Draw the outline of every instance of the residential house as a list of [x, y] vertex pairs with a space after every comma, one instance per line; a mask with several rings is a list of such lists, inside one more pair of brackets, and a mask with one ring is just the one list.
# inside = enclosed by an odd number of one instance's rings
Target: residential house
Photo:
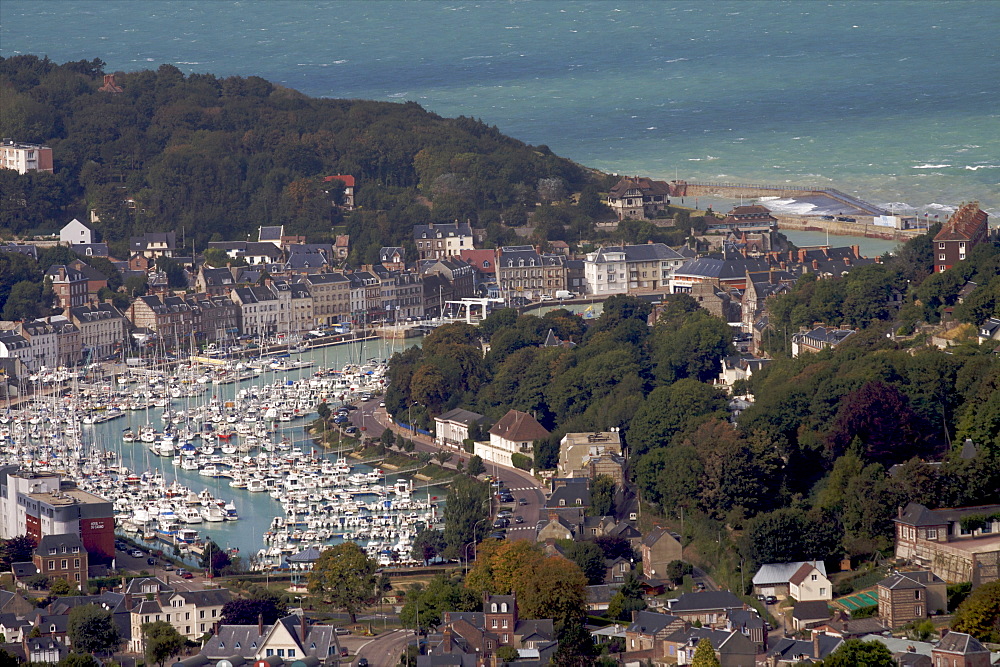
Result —
[[802, 662], [817, 662], [824, 659], [840, 647], [844, 640], [838, 637], [813, 631], [812, 640], [800, 640], [789, 638], [780, 638], [773, 647], [768, 650], [765, 664], [771, 667], [785, 666], [790, 667]]
[[718, 256], [708, 256], [690, 260], [674, 270], [669, 279], [669, 289], [671, 293], [689, 293], [695, 284], [708, 282], [724, 289], [746, 289], [749, 274], [755, 274], [768, 271], [771, 266], [767, 257], [749, 257], [737, 252], [727, 251]]
[[87, 297], [89, 301], [98, 301], [98, 293], [108, 285], [108, 277], [98, 270], [92, 267], [81, 260], [78, 259], [71, 262], [68, 266], [81, 272], [84, 276], [87, 282]]
[[543, 296], [554, 297], [557, 291], [566, 290], [566, 256], [551, 254], [540, 254], [533, 246], [523, 245], [521, 246], [504, 246], [497, 250], [495, 265], [497, 273], [497, 280], [503, 293], [508, 296], [521, 296], [531, 299], [537, 299]]
[[0, 144], [0, 168], [12, 169], [23, 175], [30, 171], [38, 171], [53, 172], [53, 164], [52, 149], [46, 146], [19, 142], [5, 138]]
[[[782, 563], [763, 564], [752, 578], [753, 590], [756, 595], [772, 596], [782, 599], [791, 595], [791, 581], [800, 571], [818, 575], [817, 580], [822, 579], [828, 582], [825, 565], [822, 560]], [[827, 597], [815, 597], [806, 599], [820, 599], [827, 600], [832, 599], [832, 595]]]
[[[343, 186], [343, 192], [340, 198], [339, 206], [345, 210], [353, 210], [355, 203], [355, 190], [356, 184], [355, 177], [351, 175], [334, 175], [323, 178], [325, 183], [331, 183], [331, 190], [333, 181], [339, 181]], [[333, 205], [337, 206], [339, 202], [333, 201]]]
[[251, 336], [256, 338], [273, 336], [277, 334], [279, 325], [278, 298], [271, 290], [263, 286], [250, 286], [248, 287], [239, 287], [231, 291], [230, 296], [231, 300], [241, 308], [242, 333]]
[[138, 254], [148, 258], [154, 259], [161, 256], [172, 257], [176, 249], [176, 233], [172, 231], [170, 232], [156, 232], [146, 233], [140, 236], [130, 237], [129, 246], [131, 253]]
[[692, 593], [684, 593], [680, 597], [667, 601], [669, 612], [690, 623], [700, 622], [704, 626], [722, 626], [726, 621], [731, 610], [747, 610], [745, 603], [728, 590], [721, 591], [704, 591]]
[[895, 557], [928, 569], [946, 582], [971, 581], [974, 588], [984, 583], [1000, 579], [1000, 505], [974, 506], [931, 510], [918, 503], [911, 502], [904, 508], [899, 509], [895, 522], [896, 546]]
[[313, 298], [313, 315], [315, 326], [324, 326], [336, 324], [348, 319], [351, 311], [351, 281], [341, 273], [321, 273], [308, 275], [303, 278], [303, 282], [308, 286]]
[[56, 328], [43, 321], [37, 321], [18, 323], [15, 330], [30, 344], [30, 355], [35, 366], [33, 370], [37, 370], [43, 367], [54, 368], [60, 365], [59, 344]]
[[489, 430], [490, 438], [488, 442], [475, 442], [475, 453], [485, 460], [512, 467], [512, 454], [519, 454], [533, 460], [534, 441], [547, 438], [550, 434], [535, 418], [526, 413], [511, 409]]
[[41, 364], [35, 359], [30, 342], [25, 337], [13, 330], [0, 330], [0, 359], [9, 359], [19, 361], [27, 372], [35, 372], [40, 368]]
[[[437, 275], [447, 280], [451, 287], [452, 299], [460, 299], [475, 296], [475, 271], [472, 266], [457, 256], [447, 258], [434, 261], [428, 260], [420, 261], [419, 272], [425, 279], [430, 276]], [[425, 297], [433, 299], [435, 295], [425, 284]]]
[[922, 571], [897, 572], [877, 583], [879, 616], [889, 627], [896, 628], [911, 622], [926, 619], [932, 614], [947, 612], [947, 586], [943, 580], [930, 571]]
[[459, 408], [455, 408], [435, 417], [435, 439], [438, 444], [461, 448], [463, 442], [470, 437], [469, 433], [470, 427], [483, 421], [485, 417], [480, 414]]
[[278, 226], [260, 226], [258, 229], [258, 243], [268, 243], [272, 244], [277, 248], [281, 249], [282, 245], [281, 240], [284, 235], [284, 228], [283, 224]]
[[815, 563], [803, 563], [795, 573], [789, 578], [789, 597], [797, 601], [818, 600], [832, 600], [833, 596], [832, 584], [825, 574], [825, 566], [821, 567]]
[[133, 327], [149, 329], [170, 345], [187, 340], [196, 330], [195, 318], [190, 304], [180, 297], [164, 295], [162, 298], [156, 294], [140, 296], [134, 300], [126, 312], [127, 316]]
[[734, 323], [741, 321], [740, 296], [739, 291], [733, 288], [727, 289], [715, 281], [705, 281], [692, 285], [688, 293], [699, 305], [714, 316], [726, 322]]
[[991, 653], [975, 638], [965, 633], [957, 632], [946, 632], [931, 652], [934, 667], [990, 667], [992, 660]]
[[1000, 318], [996, 318], [990, 317], [978, 328], [978, 342], [981, 344], [991, 341], [1000, 340]]
[[[382, 303], [381, 309], [385, 312], [387, 322], [397, 322], [422, 318], [424, 303], [424, 283], [420, 275], [414, 272], [406, 271], [391, 271], [385, 270], [385, 275], [380, 278], [381, 287], [380, 296]], [[380, 271], [379, 267], [373, 267], [376, 272]]]
[[586, 587], [586, 607], [588, 612], [595, 612], [599, 615], [603, 612], [607, 611], [611, 600], [621, 587], [621, 584], [603, 584], [599, 585], [591, 585]]
[[233, 274], [235, 270], [227, 267], [214, 268], [204, 264], [198, 268], [195, 280], [194, 287], [198, 292], [205, 293], [211, 296], [228, 296], [229, 291], [237, 285]]
[[759, 205], [740, 205], [732, 208], [724, 219], [706, 217], [707, 229], [708, 233], [731, 233], [738, 234], [742, 232], [769, 232], [777, 230], [777, 220], [765, 206]]
[[80, 270], [69, 265], [52, 265], [46, 270], [45, 277], [51, 283], [58, 307], [65, 309], [86, 304], [88, 300], [88, 276]]
[[418, 657], [418, 667], [426, 665], [485, 665], [496, 664], [494, 658], [495, 651], [502, 646], [509, 646], [518, 650], [520, 657], [516, 664], [528, 667], [540, 667], [548, 664], [558, 647], [552, 619], [524, 620], [519, 618], [516, 595], [486, 595], [484, 599], [482, 612], [445, 612], [441, 631], [428, 637], [426, 655]]
[[666, 573], [668, 564], [673, 561], [682, 559], [681, 536], [664, 528], [654, 528], [642, 540], [639, 549], [643, 564], [643, 573], [646, 577], [663, 578]]
[[757, 648], [755, 644], [743, 634], [737, 631], [706, 628], [696, 628], [686, 624], [683, 628], [678, 629], [666, 637], [663, 642], [667, 652], [662, 657], [668, 660], [675, 659], [677, 665], [691, 665], [698, 645], [703, 640], [707, 640], [712, 647], [721, 667], [755, 667]]
[[849, 329], [840, 329], [823, 326], [818, 326], [810, 330], [804, 328], [800, 332], [793, 334], [791, 338], [792, 356], [796, 357], [805, 352], [814, 353], [834, 348], [857, 331]]
[[722, 369], [716, 382], [730, 390], [737, 380], [746, 381], [770, 363], [770, 359], [742, 356], [723, 357], [720, 361]]
[[563, 540], [570, 540], [575, 541], [582, 538], [579, 529], [578, 524], [566, 518], [559, 512], [550, 509], [547, 514], [547, 521], [539, 521], [536, 533], [536, 542], [541, 543], [557, 542]]
[[215, 629], [221, 618], [223, 606], [233, 599], [230, 590], [223, 588], [185, 590], [177, 589], [154, 577], [131, 579], [125, 589], [125, 605], [130, 614], [131, 636], [129, 650], [138, 653], [144, 652], [144, 638], [141, 628], [143, 624], [158, 621], [168, 622], [185, 638], [194, 641]]
[[313, 327], [314, 316], [313, 309], [313, 299], [307, 283], [301, 282], [292, 282], [276, 279], [271, 284], [271, 291], [277, 296], [278, 304], [278, 328], [279, 336], [285, 336], [295, 340]]
[[40, 539], [34, 552], [32, 560], [38, 572], [51, 580], [56, 578], [63, 579], [70, 583], [73, 587], [78, 588], [85, 586], [88, 578], [88, 553], [80, 536], [74, 533], [45, 535]]
[[666, 656], [666, 648], [663, 641], [675, 632], [685, 627], [685, 622], [680, 617], [669, 614], [647, 611], [632, 611], [632, 622], [625, 628], [626, 646], [626, 658], [630, 658], [629, 654], [644, 652], [649, 652], [649, 658]]
[[590, 459], [606, 453], [620, 456], [623, 454], [620, 433], [613, 428], [607, 432], [567, 433], [560, 441], [559, 457], [557, 467], [557, 475], [562, 478], [579, 477], [589, 477], [588, 463]]
[[220, 249], [233, 259], [243, 259], [249, 266], [267, 266], [281, 263], [284, 257], [279, 240], [278, 244], [270, 242], [230, 241], [209, 242], [207, 247]]
[[792, 621], [793, 629], [797, 631], [806, 630], [816, 626], [828, 623], [832, 619], [832, 614], [829, 606], [826, 601], [820, 600], [813, 600], [811, 601], [797, 602], [794, 606], [792, 614]]
[[68, 312], [71, 321], [79, 330], [81, 350], [95, 358], [100, 359], [115, 353], [120, 347], [124, 339], [127, 326], [127, 319], [110, 303], [100, 303], [70, 308]]
[[934, 272], [943, 272], [965, 259], [975, 246], [988, 241], [989, 237], [988, 214], [979, 207], [978, 202], [970, 202], [961, 206], [944, 225], [934, 239], [935, 253]]
[[381, 281], [377, 274], [371, 271], [364, 270], [350, 273], [346, 276], [350, 283], [350, 296], [351, 316], [354, 321], [361, 322], [367, 322], [384, 317], [384, 313], [382, 309], [381, 288]]
[[5, 243], [0, 243], [0, 252], [7, 252], [23, 254], [28, 256], [36, 260], [38, 259], [37, 246], [30, 244], [21, 244], [9, 241]]
[[226, 296], [213, 296], [206, 294], [194, 294], [184, 297], [199, 317], [195, 334], [198, 338], [210, 342], [234, 341], [239, 336], [242, 329], [242, 308]]
[[405, 269], [405, 248], [401, 247], [381, 247], [379, 253], [379, 260], [380, 264], [390, 271], [401, 271]]
[[320, 665], [338, 665], [340, 649], [334, 625], [312, 624], [306, 616], [289, 615], [270, 625], [266, 625], [262, 622], [252, 625], [220, 625], [211, 638], [206, 641], [200, 653], [213, 664], [225, 660], [234, 665], [252, 662], [259, 666], [265, 664], [271, 667], [279, 667], [288, 660], [287, 664]]
[[59, 235], [59, 243], [72, 245], [81, 244], [94, 244], [97, 240], [97, 236], [94, 228], [89, 225], [74, 218], [61, 229]]
[[464, 249], [459, 253], [459, 257], [474, 268], [475, 282], [478, 291], [478, 286], [496, 282], [496, 255], [494, 249]]
[[[308, 250], [300, 250], [290, 250], [286, 261], [281, 265], [282, 271], [285, 275], [303, 275], [322, 272], [329, 269], [328, 253], [324, 251]], [[296, 247], [301, 248], [308, 247], [304, 244], [297, 244]]]
[[668, 291], [672, 275], [689, 261], [690, 257], [661, 243], [649, 243], [645, 244], [605, 247], [586, 255], [584, 262], [584, 277], [587, 294], [600, 295]]
[[32, 638], [26, 636], [23, 641], [25, 658], [28, 664], [45, 664], [56, 665], [70, 654], [70, 650], [65, 641], [57, 637], [45, 636]]
[[71, 246], [71, 250], [78, 255], [89, 257], [97, 257], [110, 258], [108, 247], [106, 243], [94, 243], [90, 244], [74, 244]]
[[668, 210], [670, 189], [668, 184], [663, 181], [658, 181], [645, 177], [636, 176], [623, 178], [609, 191], [608, 204], [616, 214], [620, 222], [626, 218], [649, 219]]
[[413, 239], [418, 251], [418, 260], [430, 259], [438, 260], [459, 255], [462, 250], [474, 248], [475, 244], [472, 230], [469, 223], [429, 223], [425, 225], [415, 225], [413, 229]]

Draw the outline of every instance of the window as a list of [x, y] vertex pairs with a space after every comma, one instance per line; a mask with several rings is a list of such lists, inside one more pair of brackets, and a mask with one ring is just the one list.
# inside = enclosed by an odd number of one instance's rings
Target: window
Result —
[[816, 574], [812, 574], [811, 576], [811, 580], [813, 581], [817, 581], [818, 580], [818, 576]]
[[274, 653], [273, 649], [266, 649], [266, 656], [269, 657], [273, 655]]
[[508, 606], [505, 602], [500, 604], [500, 611], [503, 613], [507, 613], [508, 609]]
[[285, 655], [285, 651], [286, 650], [278, 648], [280, 649], [277, 649], [277, 653], [278, 657], [284, 657]]
[[295, 649], [288, 649], [288, 657], [295, 657], [296, 654]]
[[992, 533], [992, 523], [986, 523], [980, 530], [981, 534], [987, 534]]
[[823, 587], [822, 586], [819, 590], [820, 597], [821, 596], [825, 596], [826, 594], [826, 589]]
[[945, 261], [946, 257], [946, 255], [942, 253], [943, 254], [939, 254], [939, 261]]
[[74, 560], [74, 567], [75, 567], [79, 568], [81, 564], [81, 559], [77, 558], [75, 559]]
[[199, 618], [204, 619], [205, 617], [205, 610], [200, 610], [199, 613]]
[[917, 600], [921, 599], [921, 592], [918, 588], [918, 590], [915, 590], [914, 593], [915, 594], [914, 599], [918, 599]]
[[566, 503], [565, 499], [560, 499], [559, 502], [559, 504], [561, 507], [566, 505]]
[[936, 540], [938, 537], [936, 528], [928, 528], [926, 532], [926, 538], [929, 540]]
[[945, 249], [945, 243], [943, 242], [939, 242], [939, 244], [938, 248], [942, 250]]
[[55, 561], [53, 560], [49, 560], [48, 563], [48, 570], [54, 570], [55, 568]]
[[492, 628], [495, 629], [498, 627], [498, 621], [495, 617], [493, 620], [492, 618]]
[[507, 627], [508, 629], [508, 621], [505, 617], [502, 622], [502, 628], [506, 629]]
[[493, 603], [491, 606], [491, 611], [492, 613], [496, 613], [498, 611], [498, 607], [496, 603]]
[[915, 605], [914, 610], [914, 612], [915, 616], [919, 617], [923, 617], [923, 609], [922, 605]]
[[509, 642], [509, 635], [507, 634], [503, 634], [502, 639], [503, 642], [505, 643]]

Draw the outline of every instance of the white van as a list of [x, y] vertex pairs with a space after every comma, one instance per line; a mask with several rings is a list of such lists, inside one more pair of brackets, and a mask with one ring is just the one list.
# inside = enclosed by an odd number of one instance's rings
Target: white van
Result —
[[566, 290], [557, 290], [555, 293], [556, 298], [561, 300], [562, 299], [567, 299], [575, 297], [575, 295], [573, 292]]

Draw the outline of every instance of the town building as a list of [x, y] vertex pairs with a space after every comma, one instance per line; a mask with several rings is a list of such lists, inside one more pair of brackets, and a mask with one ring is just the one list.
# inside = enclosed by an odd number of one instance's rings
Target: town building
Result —
[[51, 580], [56, 579], [64, 579], [77, 589], [85, 588], [88, 576], [88, 553], [79, 535], [75, 533], [49, 534], [42, 537], [39, 541], [33, 555], [33, 562], [39, 574], [46, 576]]
[[206, 641], [199, 655], [206, 660], [200, 664], [216, 664], [223, 660], [233, 664], [253, 663], [258, 666], [279, 667], [284, 664], [295, 665], [301, 663], [304, 667], [340, 664], [340, 648], [334, 625], [313, 624], [304, 614], [300, 616], [290, 615], [279, 619], [273, 624], [266, 625], [261, 621], [252, 625], [219, 625], [212, 637]]
[[[386, 322], [397, 322], [422, 318], [424, 313], [424, 282], [418, 273], [402, 270], [387, 271], [380, 281], [381, 286], [380, 295], [382, 303], [381, 307], [386, 316]], [[378, 267], [373, 267], [374, 271], [379, 272]]]
[[334, 255], [336, 260], [340, 262], [345, 262], [349, 256], [350, 248], [350, 235], [337, 235], [334, 244]]
[[586, 255], [584, 262], [584, 276], [587, 293], [597, 295], [623, 294], [628, 293], [666, 291], [674, 272], [688, 262], [691, 258], [663, 244], [650, 242], [646, 244], [605, 247]]
[[549, 437], [550, 433], [531, 415], [515, 410], [510, 410], [489, 430], [490, 438], [488, 442], [475, 442], [475, 454], [482, 458], [484, 462], [492, 462], [511, 467], [514, 453], [527, 457], [533, 461], [534, 441]]
[[176, 249], [176, 232], [151, 232], [138, 236], [131, 237], [129, 241], [129, 249], [132, 254], [138, 254], [151, 259], [163, 256], [168, 257], [172, 257]]
[[273, 336], [278, 333], [279, 320], [278, 305], [278, 298], [271, 290], [263, 286], [238, 287], [230, 292], [230, 297], [241, 309], [242, 334], [257, 338]]
[[231, 259], [241, 259], [251, 266], [269, 266], [282, 263], [284, 256], [282, 249], [276, 244], [271, 242], [235, 241], [208, 242], [208, 247], [223, 250]]
[[306, 276], [301, 280], [308, 286], [313, 298], [313, 316], [315, 326], [326, 326], [336, 324], [349, 319], [351, 308], [351, 282], [341, 273], [321, 273]]
[[47, 270], [45, 276], [51, 283], [58, 307], [65, 309], [85, 305], [88, 300], [88, 276], [80, 270], [69, 265], [52, 265]]
[[389, 271], [402, 271], [406, 269], [405, 256], [405, 248], [401, 247], [381, 247], [379, 253], [379, 263]]
[[747, 610], [747, 605], [730, 591], [725, 590], [719, 591], [704, 591], [692, 593], [685, 593], [677, 598], [667, 601], [669, 613], [676, 616], [689, 623], [699, 623], [704, 626], [712, 626], [723, 625], [726, 621], [729, 612], [733, 610]]
[[770, 667], [789, 667], [806, 662], [813, 663], [821, 661], [837, 650], [843, 642], [843, 638], [813, 630], [811, 640], [802, 640], [791, 638], [781, 638], [768, 650], [764, 664]]
[[79, 330], [81, 351], [86, 355], [99, 359], [109, 356], [119, 350], [124, 338], [127, 327], [127, 321], [121, 312], [110, 303], [100, 303], [69, 308], [68, 314], [71, 321]]
[[9, 359], [20, 363], [25, 371], [29, 372], [33, 372], [37, 371], [40, 365], [35, 358], [29, 341], [15, 330], [0, 330], [0, 359]]
[[260, 226], [258, 229], [258, 243], [270, 243], [280, 250], [282, 246], [281, 240], [284, 235], [284, 225], [276, 226]]
[[195, 321], [196, 325], [194, 333], [199, 340], [210, 342], [232, 341], [239, 337], [242, 327], [242, 312], [241, 307], [225, 296], [213, 296], [206, 294], [193, 294], [185, 297], [185, 301], [189, 304], [196, 317]]
[[278, 333], [295, 340], [313, 327], [314, 316], [313, 309], [313, 299], [307, 283], [301, 282], [291, 282], [284, 280], [274, 280], [271, 284], [271, 290], [276, 294], [278, 301]]
[[197, 330], [194, 315], [190, 304], [180, 297], [175, 296], [150, 294], [138, 297], [132, 302], [126, 312], [128, 319], [135, 328], [143, 328], [154, 332], [171, 346], [185, 341]]
[[429, 259], [438, 260], [459, 255], [462, 250], [475, 248], [473, 233], [469, 223], [429, 223], [425, 225], [415, 225], [413, 229], [413, 239], [418, 251], [418, 259], [422, 260]]
[[769, 232], [777, 230], [777, 220], [765, 206], [759, 205], [742, 205], [733, 207], [724, 219], [706, 217], [707, 233], [732, 233], [737, 235], [741, 232]]
[[809, 629], [816, 626], [828, 623], [832, 619], [832, 614], [829, 606], [826, 601], [820, 600], [797, 602], [794, 606], [792, 613], [792, 621], [793, 629], [797, 631], [801, 631]]
[[636, 176], [623, 178], [609, 191], [608, 200], [608, 205], [616, 214], [620, 222], [626, 218], [641, 219], [649, 219], [667, 211], [669, 204], [669, 185], [664, 181], [658, 181], [645, 177]]
[[554, 297], [557, 291], [566, 290], [566, 256], [551, 254], [541, 254], [532, 245], [521, 246], [503, 246], [497, 251], [495, 263], [498, 283], [505, 296], [520, 296], [534, 300], [543, 296]]
[[575, 477], [586, 477], [592, 479], [601, 474], [609, 475], [618, 485], [622, 484], [624, 460], [620, 433], [613, 428], [608, 432], [567, 433], [560, 442], [559, 458], [557, 466], [558, 477], [568, 478]]
[[194, 287], [198, 292], [205, 293], [211, 296], [227, 296], [230, 290], [237, 285], [233, 274], [235, 270], [227, 267], [214, 268], [204, 264], [199, 267], [195, 278]]
[[472, 266], [456, 255], [445, 259], [437, 260], [424, 260], [419, 263], [419, 273], [425, 280], [425, 299], [433, 300], [435, 296], [432, 283], [429, 290], [426, 279], [431, 276], [438, 276], [447, 281], [451, 288], [451, 299], [455, 300], [474, 296], [476, 283], [475, 270]]
[[990, 317], [984, 323], [980, 325], [977, 333], [978, 341], [981, 344], [993, 340], [1000, 340], [1000, 318]]
[[674, 658], [677, 665], [691, 665], [698, 645], [702, 640], [708, 640], [721, 667], [756, 667], [757, 647], [745, 634], [734, 630], [692, 627], [686, 624], [684, 628], [676, 630], [664, 639], [665, 653], [663, 657], [667, 659]]
[[383, 318], [381, 291], [381, 281], [378, 275], [372, 271], [363, 270], [352, 272], [346, 276], [350, 284], [350, 316], [353, 321], [359, 323], [368, 323]]
[[129, 651], [143, 654], [145, 646], [142, 624], [160, 621], [169, 623], [188, 640], [197, 641], [216, 628], [221, 619], [223, 606], [234, 598], [227, 588], [192, 590], [176, 589], [157, 578], [149, 577], [138, 577], [129, 581], [124, 591], [125, 607], [129, 610], [131, 627]]
[[943, 226], [934, 239], [935, 272], [943, 272], [965, 259], [975, 246], [988, 241], [989, 233], [988, 214], [979, 208], [978, 202], [970, 202], [961, 206]]
[[488, 595], [484, 597], [482, 612], [463, 612], [445, 611], [441, 630], [428, 638], [426, 655], [418, 656], [417, 667], [428, 667], [440, 665], [465, 665], [480, 667], [498, 664], [494, 654], [500, 647], [508, 646], [517, 650], [520, 656], [516, 664], [528, 667], [540, 667], [548, 664], [558, 648], [553, 620], [549, 619], [525, 620], [519, 618], [516, 595]]
[[64, 483], [61, 474], [35, 472], [22, 470], [17, 466], [10, 465], [0, 468], [0, 539], [26, 534], [39, 541], [46, 535], [74, 534], [80, 536], [93, 562], [110, 562], [114, 557], [114, 515], [112, 502]]
[[801, 331], [791, 335], [791, 342], [792, 356], [796, 357], [803, 353], [816, 353], [826, 349], [833, 349], [850, 336], [856, 333], [853, 329], [841, 329], [823, 326], [818, 326], [810, 330], [805, 328]]
[[643, 564], [643, 573], [646, 577], [655, 578], [662, 578], [666, 575], [668, 563], [678, 560], [682, 560], [681, 536], [664, 528], [655, 528], [646, 534], [641, 543], [639, 549]]
[[23, 175], [30, 171], [40, 171], [53, 173], [53, 162], [52, 149], [47, 146], [17, 142], [5, 137], [0, 144], [0, 168], [12, 169]]
[[485, 419], [483, 415], [459, 408], [455, 408], [435, 417], [435, 438], [438, 444], [456, 447], [461, 447], [464, 441], [470, 438], [469, 431], [471, 427]]
[[632, 661], [641, 656], [635, 654], [648, 653], [648, 659], [664, 657], [667, 652], [663, 642], [674, 632], [685, 629], [685, 621], [679, 617], [670, 614], [647, 611], [632, 611], [632, 622], [625, 628], [626, 650], [626, 656]]
[[911, 502], [904, 508], [900, 508], [895, 519], [896, 557], [929, 570], [946, 582], [972, 582], [974, 588], [982, 584], [1000, 579], [1000, 505], [991, 505], [954, 508], [929, 509], [919, 503]]
[[941, 639], [931, 650], [931, 655], [934, 667], [990, 667], [993, 662], [991, 653], [975, 638], [968, 634], [959, 632], [949, 632], [945, 630]]
[[897, 572], [875, 584], [878, 595], [879, 616], [890, 628], [896, 628], [911, 622], [926, 619], [932, 614], [947, 613], [947, 588], [945, 582], [930, 571], [921, 570], [917, 571]]

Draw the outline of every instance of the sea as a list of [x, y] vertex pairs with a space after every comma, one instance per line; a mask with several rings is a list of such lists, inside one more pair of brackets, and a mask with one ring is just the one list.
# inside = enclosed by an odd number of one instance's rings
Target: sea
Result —
[[[670, 179], [833, 187], [895, 211], [943, 220], [959, 204], [976, 199], [996, 220], [1000, 211], [1000, 72], [997, 68], [1000, 2], [972, 0], [815, 1], [811, 0], [622, 1], [482, 0], [203, 1], [5, 0], [0, 6], [0, 55], [44, 54], [57, 61], [102, 58], [110, 71], [145, 69], [169, 62], [185, 72], [259, 76], [313, 96], [415, 102], [442, 116], [472, 116], [534, 146], [544, 144], [561, 156], [607, 172]], [[779, 200], [770, 207], [801, 212], [801, 202]]]

